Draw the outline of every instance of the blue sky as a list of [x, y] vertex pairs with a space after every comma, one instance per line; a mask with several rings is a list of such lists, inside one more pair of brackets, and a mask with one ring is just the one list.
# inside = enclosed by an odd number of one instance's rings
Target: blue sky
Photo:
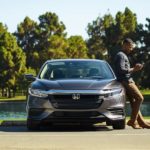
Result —
[[87, 24], [91, 22], [99, 16], [102, 16], [109, 11], [113, 16], [119, 11], [124, 11], [125, 7], [127, 7], [137, 14], [138, 22], [141, 23], [145, 23], [145, 19], [148, 17], [150, 18], [150, 0], [0, 0], [0, 21], [8, 26], [8, 31], [12, 32], [16, 31], [17, 27], [17, 23], [18, 24], [23, 21], [23, 19], [27, 16], [36, 21], [38, 21], [38, 16], [45, 13], [46, 12], [54, 12], [58, 15], [60, 20], [65, 24], [68, 35], [80, 35], [84, 37], [85, 39], [88, 37], [86, 31]]

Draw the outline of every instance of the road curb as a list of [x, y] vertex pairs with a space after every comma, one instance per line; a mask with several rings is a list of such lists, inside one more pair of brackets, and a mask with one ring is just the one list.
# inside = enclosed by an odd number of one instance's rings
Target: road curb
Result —
[[1, 122], [0, 126], [26, 126], [26, 121], [2, 121], [2, 124]]

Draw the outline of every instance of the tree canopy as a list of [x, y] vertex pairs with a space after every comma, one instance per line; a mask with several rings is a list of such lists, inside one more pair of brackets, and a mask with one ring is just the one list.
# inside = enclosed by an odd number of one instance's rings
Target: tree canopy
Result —
[[[7, 88], [9, 92], [11, 88], [15, 90], [17, 88], [16, 85], [18, 81], [18, 77], [24, 73], [26, 69], [25, 64], [25, 59], [26, 57], [22, 50], [17, 44], [16, 38], [10, 33], [8, 32], [6, 27], [4, 27], [1, 23], [0, 28], [1, 32], [2, 31], [0, 34], [0, 70], [0, 86], [2, 89], [5, 88]], [[10, 94], [10, 92], [7, 93]]]
[[47, 12], [39, 16], [37, 21], [32, 20], [29, 16], [25, 17], [23, 21], [18, 24], [16, 32], [12, 34], [13, 33], [8, 32], [7, 26], [0, 22], [0, 88], [3, 94], [4, 88], [8, 93], [9, 97], [11, 90], [15, 91], [18, 89], [24, 89], [27, 85], [23, 78], [23, 74], [32, 72], [33, 74], [37, 74], [41, 66], [45, 61], [49, 59], [76, 58], [87, 58], [106, 59], [112, 66], [114, 56], [121, 48], [122, 40], [127, 37], [132, 38], [137, 45], [134, 52], [131, 57], [132, 57], [132, 65], [138, 62], [145, 63], [143, 71], [142, 71], [135, 75], [135, 79], [142, 87], [146, 88], [150, 88], [150, 68], [149, 70], [150, 62], [150, 18], [146, 18], [146, 24], [139, 24], [137, 20], [136, 14], [132, 12], [129, 8], [125, 8], [124, 12], [118, 11], [114, 17], [109, 13], [107, 13], [103, 16], [99, 16], [88, 24], [86, 29], [88, 34], [87, 40], [85, 41], [82, 36], [77, 35], [73, 35], [68, 37], [66, 30], [65, 24], [60, 20], [57, 14], [51, 12]]
[[25, 18], [24, 21], [19, 24], [17, 30], [14, 34], [17, 38], [18, 44], [23, 50], [26, 54], [26, 59], [27, 65], [26, 63], [27, 68], [29, 67], [34, 68], [37, 73], [39, 69], [44, 62], [49, 59], [70, 58], [87, 58], [87, 49], [86, 44], [82, 37], [80, 36], [73, 36], [69, 38], [65, 37], [67, 35], [65, 31], [66, 27], [61, 20], [60, 22], [58, 17], [55, 13], [47, 12], [44, 14], [39, 16], [39, 24], [28, 17]]
[[114, 17], [110, 14], [108, 13], [101, 17], [97, 17], [93, 22], [88, 24], [87, 28], [87, 32], [89, 36], [89, 39], [87, 40], [87, 44], [89, 51], [89, 57], [93, 56], [94, 54], [94, 57], [99, 59], [103, 58], [108, 60], [112, 66], [115, 54], [120, 50], [121, 50], [121, 45], [124, 38], [128, 37], [133, 39], [133, 40], [137, 45], [134, 52], [131, 57], [132, 57], [132, 64], [145, 62], [144, 70], [138, 73], [135, 77], [137, 82], [141, 84], [144, 87], [150, 87], [150, 82], [148, 82], [150, 75], [149, 67], [150, 63], [150, 19], [146, 18], [147, 22], [146, 25], [140, 24], [138, 24], [136, 14], [133, 13], [129, 8], [125, 8], [124, 12], [117, 12], [116, 16]]

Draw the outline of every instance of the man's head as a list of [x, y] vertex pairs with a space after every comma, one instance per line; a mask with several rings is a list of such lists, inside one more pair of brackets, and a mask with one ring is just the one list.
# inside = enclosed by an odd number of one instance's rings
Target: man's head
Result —
[[123, 42], [122, 45], [123, 51], [128, 54], [132, 52], [135, 46], [135, 44], [130, 38], [126, 38]]

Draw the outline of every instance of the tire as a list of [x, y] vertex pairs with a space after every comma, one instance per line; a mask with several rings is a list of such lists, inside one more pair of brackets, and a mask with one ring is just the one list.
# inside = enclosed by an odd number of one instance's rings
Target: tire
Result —
[[117, 120], [112, 122], [112, 125], [113, 129], [125, 129], [126, 121], [125, 119], [121, 120]]
[[110, 120], [106, 120], [106, 124], [107, 126], [111, 126], [112, 125], [112, 121]]
[[92, 123], [80, 123], [80, 127], [83, 128], [90, 128], [94, 127], [94, 124]]
[[27, 129], [30, 130], [39, 130], [40, 126], [39, 122], [38, 121], [34, 121], [29, 119], [27, 119]]

